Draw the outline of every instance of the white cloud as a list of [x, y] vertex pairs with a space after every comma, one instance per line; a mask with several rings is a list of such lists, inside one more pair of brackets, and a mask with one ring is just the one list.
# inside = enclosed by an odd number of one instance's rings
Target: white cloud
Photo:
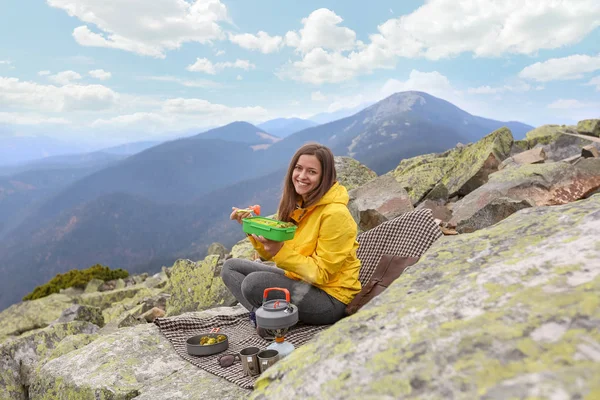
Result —
[[587, 103], [574, 99], [559, 99], [548, 105], [548, 108], [555, 109], [577, 109], [582, 108], [593, 107], [596, 103]]
[[311, 100], [314, 101], [321, 102], [319, 101], [324, 101], [328, 98], [319, 91], [316, 91], [311, 93]]
[[[336, 26], [341, 22], [341, 18], [328, 9], [317, 10], [304, 20], [306, 33], [287, 32], [285, 44], [298, 48], [303, 54], [301, 61], [293, 61], [280, 70], [277, 76], [316, 84], [340, 82], [384, 68], [394, 68], [398, 57], [415, 58], [420, 57], [435, 60], [456, 56], [463, 53], [471, 53], [477, 57], [496, 57], [506, 54], [533, 54], [542, 49], [553, 49], [577, 43], [600, 25], [600, 3], [595, 0], [581, 0], [577, 2], [536, 0], [509, 0], [501, 2], [494, 0], [475, 0], [464, 2], [457, 2], [453, 0], [430, 0], [410, 14], [388, 20], [378, 26], [378, 32], [369, 36], [370, 41], [367, 45], [355, 40], [354, 32], [347, 28]], [[321, 18], [315, 18], [315, 26], [342, 29], [334, 34], [327, 35], [307, 23], [318, 10]]]
[[43, 71], [39, 71], [38, 74], [40, 76], [46, 76], [51, 74], [52, 73], [48, 70], [41, 70]]
[[219, 87], [222, 85], [213, 81], [201, 79], [190, 80], [182, 79], [177, 77], [171, 76], [150, 76], [141, 78], [139, 79], [147, 80], [167, 82], [173, 82], [187, 87], [206, 88], [212, 88]]
[[519, 77], [542, 82], [557, 80], [570, 80], [583, 78], [585, 73], [593, 72], [600, 69], [600, 54], [597, 56], [581, 55], [577, 54], [561, 58], [555, 58], [542, 62], [538, 62], [526, 67], [519, 73]]
[[70, 121], [64, 118], [48, 117], [35, 114], [25, 113], [16, 113], [0, 112], [0, 123], [6, 124], [23, 125], [30, 125], [53, 124], [58, 124], [62, 125], [71, 123]]
[[58, 73], [54, 75], [49, 75], [48, 79], [53, 82], [60, 85], [68, 85], [74, 81], [82, 79], [81, 75], [74, 71], [69, 70], [67, 71], [63, 71]]
[[237, 120], [258, 121], [266, 119], [270, 115], [265, 108], [259, 106], [249, 107], [230, 107], [225, 105], [212, 103], [203, 99], [187, 98], [175, 98], [164, 101], [160, 110], [155, 110], [147, 112], [140, 112], [108, 118], [98, 119], [91, 124], [92, 128], [111, 130], [118, 128], [123, 129], [142, 129], [146, 131], [158, 133], [170, 131], [226, 124]]
[[58, 87], [53, 85], [43, 85], [32, 82], [22, 81], [16, 78], [10, 78], [0, 77], [0, 104], [14, 108], [32, 109], [38, 111], [59, 112], [81, 110], [89, 111], [110, 109], [116, 104], [118, 96], [113, 90], [101, 85], [76, 85], [70, 84]]
[[[529, 91], [533, 88], [528, 84], [520, 82], [514, 85], [505, 85], [498, 87], [487, 86], [482, 86], [474, 88], [468, 88], [467, 91], [470, 94], [496, 94], [508, 92], [515, 92], [519, 93]], [[538, 86], [535, 90], [540, 90]]]
[[286, 44], [297, 49], [301, 52], [305, 54], [314, 49], [320, 48], [329, 50], [338, 51], [350, 50], [356, 47], [356, 33], [352, 30], [346, 27], [338, 26], [344, 20], [334, 12], [326, 8], [322, 8], [312, 12], [307, 18], [302, 19], [303, 28], [299, 32], [291, 31], [287, 32], [285, 38]]
[[197, 58], [195, 63], [186, 67], [187, 71], [198, 72], [202, 72], [214, 75], [218, 72], [226, 68], [237, 68], [245, 70], [254, 69], [255, 65], [251, 63], [247, 60], [242, 60], [238, 59], [234, 62], [229, 62], [213, 63], [206, 58]]
[[[83, 46], [90, 46], [114, 48], [152, 57], [164, 58], [166, 51], [178, 48], [186, 42], [206, 43], [224, 36], [219, 22], [228, 21], [227, 7], [218, 0], [198, 0], [190, 2], [179, 0], [154, 0], [150, 2], [143, 0], [46, 0], [49, 5], [60, 9], [88, 24], [75, 28], [73, 35], [76, 41]], [[99, 32], [94, 32], [89, 27], [93, 25]]]
[[239, 80], [243, 80], [243, 77], [241, 75], [237, 75], [236, 80], [241, 81]]
[[449, 94], [453, 94], [454, 90], [448, 78], [436, 71], [428, 72], [423, 72], [416, 70], [411, 70], [409, 77], [406, 81], [401, 81], [394, 79], [390, 79], [381, 87], [381, 93], [384, 97], [398, 92], [409, 91], [421, 91], [436, 96], [448, 97]]
[[224, 55], [226, 52], [223, 50], [219, 50], [217, 51], [216, 51], [215, 55], [218, 56]]
[[0, 60], [0, 65], [10, 65], [11, 63], [11, 61], [7, 60]]
[[593, 78], [585, 85], [596, 86], [596, 91], [600, 91], [600, 76], [598, 76]]
[[105, 71], [102, 69], [95, 69], [97, 70], [92, 70], [88, 72], [89, 75], [97, 79], [102, 80], [106, 80], [111, 78], [113, 75], [109, 72]]
[[229, 40], [243, 48], [251, 50], [256, 50], [266, 54], [274, 52], [279, 50], [283, 43], [283, 38], [280, 36], [271, 36], [264, 31], [260, 31], [255, 35], [249, 33], [241, 34], [229, 34]]

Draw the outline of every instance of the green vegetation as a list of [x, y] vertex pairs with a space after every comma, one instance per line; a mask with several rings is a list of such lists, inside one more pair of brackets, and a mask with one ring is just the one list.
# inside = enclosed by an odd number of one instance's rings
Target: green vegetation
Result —
[[84, 288], [91, 279], [99, 279], [105, 281], [129, 277], [128, 271], [121, 269], [112, 270], [108, 267], [97, 264], [84, 270], [73, 269], [63, 274], [58, 274], [48, 282], [35, 288], [31, 293], [23, 297], [23, 301], [42, 298], [54, 293], [58, 293], [61, 289], [65, 289], [71, 287]]

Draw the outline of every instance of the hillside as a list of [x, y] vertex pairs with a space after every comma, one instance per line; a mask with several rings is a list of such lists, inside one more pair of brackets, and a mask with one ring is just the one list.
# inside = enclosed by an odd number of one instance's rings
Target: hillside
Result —
[[318, 123], [310, 120], [306, 120], [298, 118], [278, 118], [271, 120], [267, 121], [258, 125], [258, 127], [265, 130], [278, 137], [283, 138], [300, 131], [318, 125]]

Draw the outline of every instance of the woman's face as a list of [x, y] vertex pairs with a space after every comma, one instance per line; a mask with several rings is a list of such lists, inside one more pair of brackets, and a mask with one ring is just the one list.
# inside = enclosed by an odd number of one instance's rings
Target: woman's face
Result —
[[306, 195], [316, 188], [320, 184], [322, 173], [322, 167], [317, 157], [313, 155], [301, 155], [293, 170], [292, 179], [296, 193], [302, 196], [305, 201], [306, 199]]

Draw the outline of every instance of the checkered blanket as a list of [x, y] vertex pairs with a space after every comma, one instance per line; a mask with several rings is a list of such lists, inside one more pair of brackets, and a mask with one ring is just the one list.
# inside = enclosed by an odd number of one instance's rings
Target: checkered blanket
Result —
[[[176, 351], [182, 358], [203, 369], [247, 389], [252, 389], [256, 377], [246, 377], [239, 362], [227, 368], [221, 368], [217, 359], [224, 354], [234, 354], [246, 347], [256, 346], [262, 349], [267, 347], [270, 342], [257, 335], [249, 320], [249, 312], [232, 316], [221, 315], [199, 319], [185, 316], [165, 318], [159, 318], [154, 321], [164, 335], [173, 345]], [[361, 261], [360, 282], [366, 284], [375, 270], [380, 258], [384, 254], [403, 256], [419, 257], [442, 235], [439, 228], [432, 218], [431, 210], [424, 209], [407, 213], [384, 223], [360, 235], [357, 240], [360, 244], [357, 255]], [[205, 333], [216, 327], [220, 327], [220, 333], [228, 334], [229, 348], [226, 352], [210, 356], [190, 356], [187, 352], [186, 341], [189, 337]], [[327, 329], [330, 325], [319, 326], [305, 325], [300, 323], [290, 329], [286, 336], [286, 340], [299, 347], [306, 343], [321, 331]]]

